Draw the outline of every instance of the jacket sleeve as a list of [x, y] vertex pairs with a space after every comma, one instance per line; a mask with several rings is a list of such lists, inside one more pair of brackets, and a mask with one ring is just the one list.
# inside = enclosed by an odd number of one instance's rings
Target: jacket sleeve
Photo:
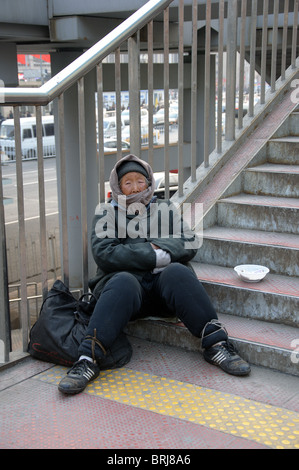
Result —
[[101, 210], [101, 213], [95, 215], [93, 222], [91, 240], [91, 247], [93, 256], [97, 266], [107, 273], [125, 270], [128, 271], [134, 271], [139, 270], [144, 271], [154, 269], [156, 264], [156, 255], [149, 241], [145, 239], [139, 238], [134, 239], [118, 238], [115, 220], [115, 212], [111, 204], [108, 204], [106, 210]]
[[154, 237], [150, 239], [151, 242], [170, 254], [171, 262], [177, 262], [186, 263], [191, 260], [195, 256], [200, 245], [200, 240], [196, 233], [190, 229], [189, 225], [184, 220], [180, 212], [172, 202], [163, 202], [168, 204], [169, 224], [167, 218], [162, 216], [160, 221], [162, 226], [162, 233], [163, 231], [163, 221], [165, 218], [167, 226], [164, 227], [164, 235], [160, 232], [158, 237]]

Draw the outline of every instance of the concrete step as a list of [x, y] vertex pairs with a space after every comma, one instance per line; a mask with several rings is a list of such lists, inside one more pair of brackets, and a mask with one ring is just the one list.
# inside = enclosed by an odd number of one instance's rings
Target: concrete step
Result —
[[290, 233], [299, 234], [299, 198], [291, 198], [251, 195], [242, 193], [237, 195], [222, 199], [217, 202], [218, 225], [226, 227], [229, 227]]
[[278, 274], [292, 276], [299, 276], [299, 235], [234, 228], [214, 226], [203, 231], [203, 244], [196, 257], [195, 260], [201, 263], [224, 266], [225, 267], [233, 267], [239, 264], [261, 264], [268, 267], [272, 274]]
[[268, 162], [273, 163], [277, 163], [291, 165], [299, 165], [299, 136], [295, 135], [295, 136], [289, 135], [291, 136], [282, 137], [269, 140], [268, 145], [267, 154], [267, 158]]
[[272, 138], [276, 138], [285, 137], [289, 135], [292, 136], [298, 136], [299, 132], [298, 133], [299, 125], [299, 112], [297, 111], [293, 111], [289, 116], [275, 133]]
[[[297, 376], [299, 376], [299, 369], [298, 352], [299, 338], [298, 329], [290, 326], [282, 325], [251, 319], [232, 316], [219, 313], [218, 315], [219, 319], [225, 326], [228, 332], [229, 337], [236, 346], [238, 351], [243, 358], [252, 364], [269, 368]], [[193, 351], [201, 351], [201, 344], [200, 339], [194, 337], [181, 322], [172, 323], [164, 321], [149, 319], [130, 322], [126, 329], [127, 334], [143, 339], [168, 345], [179, 347]]]
[[244, 185], [243, 189], [245, 193], [265, 195], [284, 197], [292, 197], [299, 198], [299, 165], [285, 165], [268, 163], [244, 170]]
[[285, 276], [269, 273], [261, 282], [255, 283], [248, 283], [241, 280], [233, 268], [193, 262], [192, 264], [199, 279], [203, 284], [217, 311], [232, 315], [273, 322], [289, 325], [294, 327], [298, 327], [299, 321], [299, 278]]

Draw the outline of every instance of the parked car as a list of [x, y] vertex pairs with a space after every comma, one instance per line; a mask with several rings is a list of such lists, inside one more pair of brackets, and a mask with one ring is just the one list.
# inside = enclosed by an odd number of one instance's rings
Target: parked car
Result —
[[[109, 118], [104, 118], [103, 122], [104, 132], [104, 138], [107, 138], [113, 136], [113, 138], [116, 134], [117, 126], [116, 117], [111, 117]], [[122, 119], [121, 124], [121, 128], [124, 129], [125, 127], [124, 121]]]
[[[125, 125], [129, 125], [130, 123], [130, 113], [129, 109], [125, 109], [127, 110], [122, 111], [121, 115]], [[140, 111], [141, 119], [147, 118], [148, 120], [148, 110], [145, 108], [141, 108]]]
[[[141, 145], [144, 146], [148, 145], [149, 143], [148, 125], [142, 125], [140, 129], [141, 129]], [[130, 126], [125, 126], [125, 127], [122, 132], [122, 140], [123, 140], [129, 143], [130, 141]], [[153, 133], [153, 144], [158, 146], [158, 142], [160, 134], [158, 130], [154, 128]]]
[[[164, 108], [161, 108], [158, 112], [154, 114], [153, 118], [153, 122], [155, 126], [160, 125], [164, 125], [165, 123], [165, 112]], [[176, 109], [169, 108], [169, 124], [177, 124], [178, 122], [178, 113]]]
[[[114, 152], [117, 151], [117, 139], [115, 138], [111, 138], [104, 141], [104, 153]], [[121, 141], [121, 149], [130, 151], [130, 145], [129, 143], [125, 141]]]
[[[165, 172], [156, 172], [155, 174], [154, 172], [155, 184], [155, 190], [154, 195], [161, 199], [165, 199]], [[178, 173], [169, 172], [169, 197], [172, 197], [178, 189]]]

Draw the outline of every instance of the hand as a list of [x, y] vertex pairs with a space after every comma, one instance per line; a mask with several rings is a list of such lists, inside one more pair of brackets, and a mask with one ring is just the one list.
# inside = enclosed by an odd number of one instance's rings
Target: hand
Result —
[[155, 250], [161, 249], [158, 247], [158, 246], [152, 243], [151, 244], [152, 248]]

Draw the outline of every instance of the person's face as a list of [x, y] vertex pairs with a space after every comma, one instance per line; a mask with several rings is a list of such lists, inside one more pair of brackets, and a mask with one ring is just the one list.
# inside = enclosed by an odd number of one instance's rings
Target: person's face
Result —
[[140, 173], [136, 172], [129, 172], [122, 177], [120, 181], [120, 188], [123, 194], [127, 196], [132, 194], [141, 192], [145, 190], [148, 186], [148, 183], [145, 177], [145, 176]]

